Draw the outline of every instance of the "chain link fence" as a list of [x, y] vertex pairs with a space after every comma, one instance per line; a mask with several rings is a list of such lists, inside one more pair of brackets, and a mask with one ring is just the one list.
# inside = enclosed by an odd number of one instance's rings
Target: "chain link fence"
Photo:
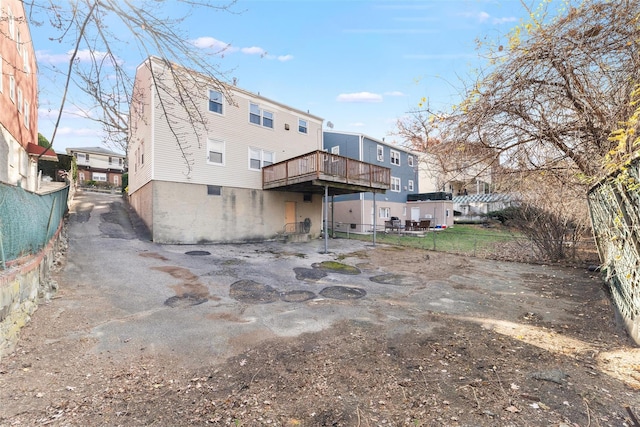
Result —
[[[598, 250], [612, 298], [619, 312], [626, 322], [638, 324], [638, 318], [640, 310], [640, 192], [637, 187], [640, 182], [640, 159], [636, 159], [627, 170], [627, 178], [621, 179], [614, 175], [596, 185], [589, 191], [588, 200]], [[640, 341], [640, 337], [635, 338]]]
[[[398, 229], [384, 231], [384, 226], [376, 232], [375, 239], [376, 243], [413, 247], [421, 249], [496, 260], [537, 263], [545, 262], [545, 258], [531, 239], [499, 225], [477, 225], [463, 224], [444, 229], [432, 227], [429, 231], [415, 232]], [[580, 264], [599, 265], [598, 256], [594, 239], [586, 237], [577, 241], [565, 242], [568, 258], [564, 261], [568, 264]], [[350, 231], [349, 224], [343, 225], [336, 224], [335, 229], [329, 228], [329, 237], [355, 239], [374, 242], [373, 233], [358, 233]], [[361, 224], [364, 229], [373, 229], [373, 225]]]
[[44, 194], [31, 193], [19, 187], [0, 183], [0, 268], [5, 269], [8, 262], [24, 256], [36, 253], [48, 244], [58, 229], [68, 208], [67, 203], [69, 192], [69, 186]]

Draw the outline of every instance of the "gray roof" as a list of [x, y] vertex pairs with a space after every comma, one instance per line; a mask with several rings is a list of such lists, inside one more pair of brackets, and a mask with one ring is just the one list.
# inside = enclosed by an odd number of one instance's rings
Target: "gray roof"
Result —
[[66, 148], [66, 152], [69, 154], [74, 153], [82, 153], [97, 154], [115, 157], [124, 157], [125, 159], [126, 155], [119, 153], [100, 147], [73, 147], [71, 148]]

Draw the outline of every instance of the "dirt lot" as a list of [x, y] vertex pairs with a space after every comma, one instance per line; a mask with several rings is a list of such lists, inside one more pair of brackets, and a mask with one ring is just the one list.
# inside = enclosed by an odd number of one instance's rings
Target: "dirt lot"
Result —
[[[523, 278], [526, 288], [547, 298], [548, 307], [531, 309], [522, 305], [517, 323], [486, 318], [482, 319], [425, 311], [407, 325], [404, 333], [388, 337], [373, 323], [347, 319], [326, 330], [297, 337], [260, 340], [231, 357], [214, 364], [185, 368], [184, 356], [138, 357], [92, 353], [92, 340], [59, 340], [61, 326], [65, 324], [92, 325], [86, 311], [57, 313], [55, 301], [41, 307], [23, 334], [18, 350], [0, 363], [0, 425], [115, 425], [175, 425], [384, 426], [464, 425], [469, 426], [633, 426], [640, 413], [640, 355], [614, 325], [611, 308], [594, 273], [576, 269], [574, 285], [547, 275], [541, 265], [539, 274]], [[384, 266], [386, 271], [442, 279], [465, 268], [466, 260], [455, 256], [381, 247], [339, 257], [365, 269], [370, 265]], [[572, 307], [561, 320], [546, 323], [540, 311], [568, 301]], [[66, 298], [74, 290], [62, 289], [58, 298]], [[425, 258], [437, 256], [439, 263], [424, 262]], [[481, 294], [482, 283], [470, 284]]]

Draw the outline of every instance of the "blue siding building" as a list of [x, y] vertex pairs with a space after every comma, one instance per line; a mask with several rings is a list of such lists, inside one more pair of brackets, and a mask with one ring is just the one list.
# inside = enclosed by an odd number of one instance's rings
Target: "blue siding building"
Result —
[[369, 163], [387, 167], [391, 169], [391, 188], [384, 194], [375, 196], [375, 213], [374, 209], [374, 193], [363, 193], [335, 196], [331, 205], [330, 220], [338, 231], [369, 232], [373, 230], [374, 218], [379, 230], [384, 229], [384, 222], [395, 216], [402, 221], [412, 219], [411, 213], [407, 211], [407, 195], [419, 193], [418, 182], [418, 167], [417, 156], [408, 149], [389, 144], [362, 134], [332, 131], [323, 131], [323, 146], [326, 151]]

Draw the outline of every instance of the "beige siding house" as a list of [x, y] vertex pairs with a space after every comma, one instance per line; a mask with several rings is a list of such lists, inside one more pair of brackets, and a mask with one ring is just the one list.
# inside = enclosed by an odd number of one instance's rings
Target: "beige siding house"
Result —
[[284, 232], [289, 224], [306, 223], [309, 237], [319, 236], [322, 222], [322, 196], [316, 193], [270, 190], [263, 190], [263, 167], [322, 149], [322, 129], [323, 119], [230, 85], [212, 81], [179, 66], [151, 57], [138, 67], [130, 116], [130, 141], [128, 150], [129, 188], [130, 203], [149, 228], [154, 241], [161, 243], [195, 243], [257, 241], [273, 238]]

